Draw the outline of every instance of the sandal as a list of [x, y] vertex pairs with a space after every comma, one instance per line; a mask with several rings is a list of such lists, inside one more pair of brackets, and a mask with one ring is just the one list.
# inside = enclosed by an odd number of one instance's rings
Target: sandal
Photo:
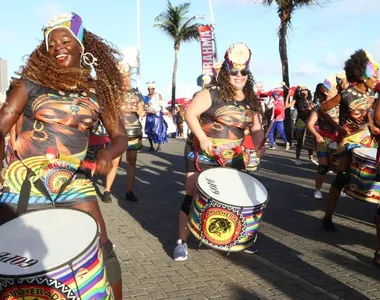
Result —
[[376, 265], [380, 267], [380, 253], [377, 252], [377, 250], [374, 254], [374, 258], [373, 261]]

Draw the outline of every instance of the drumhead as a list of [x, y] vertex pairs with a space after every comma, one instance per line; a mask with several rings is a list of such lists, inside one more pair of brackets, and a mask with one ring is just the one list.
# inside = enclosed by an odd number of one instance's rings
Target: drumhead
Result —
[[330, 149], [335, 150], [339, 149], [338, 148], [338, 146], [336, 142], [333, 142], [328, 145]]
[[375, 161], [376, 159], [377, 152], [377, 148], [357, 148], [353, 149], [353, 153], [354, 157], [355, 155], [360, 157], [365, 158], [371, 161]]
[[207, 170], [201, 173], [198, 178], [198, 185], [204, 193], [216, 200], [226, 204], [242, 207], [250, 207], [263, 204], [268, 198], [268, 192], [264, 185], [257, 179], [245, 173], [234, 169], [219, 167]]
[[88, 214], [77, 210], [63, 209], [50, 209], [28, 213], [6, 223], [0, 227], [0, 235], [1, 239], [0, 248], [0, 277], [5, 276], [19, 276], [21, 277], [53, 269], [66, 263], [75, 258], [93, 244], [98, 232], [98, 226], [95, 220]]

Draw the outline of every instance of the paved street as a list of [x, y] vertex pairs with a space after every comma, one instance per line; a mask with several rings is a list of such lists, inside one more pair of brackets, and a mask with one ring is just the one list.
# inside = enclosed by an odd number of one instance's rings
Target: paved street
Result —
[[[177, 237], [178, 215], [184, 193], [184, 167], [183, 152], [184, 142], [171, 139], [163, 148], [163, 152], [148, 152], [147, 142], [138, 157], [138, 166], [135, 193], [142, 201], [135, 203], [125, 202], [126, 163], [122, 163], [112, 191], [114, 201], [110, 204], [101, 203], [109, 235], [114, 243], [122, 266], [124, 299], [308, 299], [380, 299], [380, 269], [372, 264], [373, 253], [376, 246], [374, 218], [375, 205], [344, 197], [339, 203], [334, 221], [337, 226], [337, 232], [323, 232], [320, 222], [327, 200], [313, 200], [315, 165], [306, 163], [306, 155], [302, 157], [305, 164], [297, 166], [293, 163], [294, 149], [286, 153], [280, 145], [276, 150], [269, 150], [256, 177], [266, 185], [270, 192], [270, 198], [260, 226], [260, 233], [256, 244], [260, 250], [258, 254], [234, 253], [227, 255], [204, 246], [200, 248], [193, 236], [189, 242], [189, 259], [184, 262], [174, 262], [171, 257]], [[324, 185], [325, 199], [330, 184]], [[331, 182], [334, 176], [328, 175], [327, 181]], [[101, 190], [102, 182], [100, 177], [98, 181]]]

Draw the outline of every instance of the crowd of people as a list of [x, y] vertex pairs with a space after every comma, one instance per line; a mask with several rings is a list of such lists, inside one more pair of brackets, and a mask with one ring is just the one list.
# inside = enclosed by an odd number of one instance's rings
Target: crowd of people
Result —
[[[148, 94], [144, 97], [139, 90], [131, 86], [128, 67], [122, 63], [122, 57], [118, 50], [85, 28], [79, 15], [69, 13], [56, 18], [44, 26], [44, 39], [30, 55], [18, 78], [11, 82], [6, 101], [0, 110], [0, 162], [6, 157], [8, 166], [6, 170], [1, 165], [0, 225], [29, 211], [57, 206], [77, 209], [91, 214], [99, 224], [108, 280], [116, 299], [121, 299], [121, 271], [100, 210], [93, 181], [93, 174], [106, 175], [102, 202], [111, 203], [111, 190], [122, 155], [126, 153], [127, 168], [126, 201], [139, 201], [133, 190], [138, 152], [145, 134], [149, 142], [149, 151], [162, 151], [162, 145], [168, 141], [168, 134], [184, 140], [184, 156], [186, 163], [185, 195], [179, 213], [178, 239], [174, 247], [173, 258], [177, 262], [188, 258], [187, 242], [189, 235], [187, 225], [198, 178], [201, 172], [220, 166], [247, 171], [253, 155], [260, 160], [267, 149], [276, 149], [276, 132], [284, 140], [284, 149], [289, 151], [293, 136], [287, 136], [284, 130], [285, 110], [291, 108], [297, 114], [294, 120], [295, 164], [299, 166], [302, 148], [307, 150], [310, 162], [317, 164], [314, 198], [322, 200], [321, 186], [329, 169], [337, 173], [331, 186], [325, 215], [321, 221], [325, 230], [335, 230], [332, 217], [341, 192], [348, 183], [353, 151], [359, 147], [376, 148], [380, 124], [380, 105], [376, 105], [374, 93], [378, 78], [378, 65], [369, 53], [359, 49], [345, 61], [344, 72], [328, 78], [318, 84], [313, 96], [309, 87], [299, 85], [292, 96], [284, 99], [275, 94], [263, 102], [254, 91], [255, 82], [250, 68], [251, 50], [243, 43], [232, 44], [228, 49], [212, 80], [196, 93], [188, 107], [177, 106], [175, 112], [165, 108], [162, 95], [155, 91], [154, 81], [148, 81]], [[379, 245], [374, 255], [374, 262], [380, 266], [380, 207], [375, 218]], [[249, 138], [255, 151], [247, 151], [242, 143]], [[333, 163], [331, 153], [334, 148], [337, 161]], [[91, 167], [84, 167], [83, 162], [89, 162]], [[315, 150], [319, 161], [313, 159]]]

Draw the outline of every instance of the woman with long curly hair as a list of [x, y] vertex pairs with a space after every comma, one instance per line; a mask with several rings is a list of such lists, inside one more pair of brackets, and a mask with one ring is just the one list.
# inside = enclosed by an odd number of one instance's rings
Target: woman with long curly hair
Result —
[[[363, 50], [357, 50], [345, 63], [345, 70], [348, 82], [351, 84], [347, 89], [340, 92], [333, 98], [323, 103], [320, 108], [319, 113], [323, 119], [327, 121], [338, 133], [340, 137], [338, 145], [338, 151], [339, 157], [338, 168], [336, 177], [331, 186], [329, 193], [328, 202], [325, 214], [322, 219], [322, 223], [325, 230], [331, 231], [335, 230], [335, 226], [332, 221], [332, 217], [339, 197], [342, 190], [348, 182], [348, 170], [352, 157], [352, 150], [360, 147], [373, 148], [377, 147], [376, 141], [372, 138], [371, 133], [377, 130], [371, 122], [370, 113], [375, 102], [373, 90], [377, 84], [379, 67], [370, 54]], [[327, 112], [339, 104], [339, 122], [334, 121]], [[380, 263], [380, 257], [378, 257], [376, 262]]]
[[[217, 79], [217, 84], [206, 88], [196, 94], [187, 109], [185, 119], [192, 133], [188, 138], [185, 148], [186, 172], [186, 194], [179, 215], [179, 237], [173, 255], [174, 260], [182, 261], [187, 259], [187, 246], [186, 242], [190, 232], [186, 227], [198, 176], [201, 171], [216, 167], [223, 161], [222, 165], [238, 169], [244, 169], [247, 162], [246, 156], [242, 155], [241, 146], [245, 135], [244, 130], [249, 128], [259, 158], [264, 154], [262, 143], [264, 136], [260, 120], [260, 107], [259, 100], [253, 90], [254, 84], [253, 76], [249, 70], [249, 64], [251, 56], [251, 50], [244, 44], [238, 43], [233, 45], [227, 50], [223, 64]], [[220, 157], [217, 161], [214, 156]]]
[[[53, 206], [74, 208], [91, 214], [100, 226], [103, 254], [108, 279], [116, 299], [121, 299], [121, 270], [111, 242], [108, 238], [104, 221], [97, 202], [96, 192], [88, 171], [80, 167], [87, 151], [89, 136], [101, 119], [111, 140], [111, 146], [96, 153], [96, 169], [91, 171], [101, 174], [106, 174], [112, 169], [112, 160], [120, 155], [127, 149], [128, 141], [124, 127], [119, 116], [120, 101], [124, 96], [123, 78], [117, 66], [122, 56], [116, 49], [101, 38], [83, 28], [81, 17], [73, 13], [67, 13], [56, 18], [43, 26], [44, 40], [30, 55], [26, 63], [20, 71], [21, 78], [13, 81], [11, 90], [6, 100], [6, 104], [0, 109], [0, 162], [4, 156], [4, 138], [23, 113], [21, 128], [18, 133], [15, 151], [15, 159], [7, 169], [5, 175], [4, 191], [0, 198], [0, 224], [31, 210], [49, 208]], [[92, 67], [96, 74], [95, 78], [91, 75]], [[29, 181], [30, 177], [34, 179], [32, 185]]]

